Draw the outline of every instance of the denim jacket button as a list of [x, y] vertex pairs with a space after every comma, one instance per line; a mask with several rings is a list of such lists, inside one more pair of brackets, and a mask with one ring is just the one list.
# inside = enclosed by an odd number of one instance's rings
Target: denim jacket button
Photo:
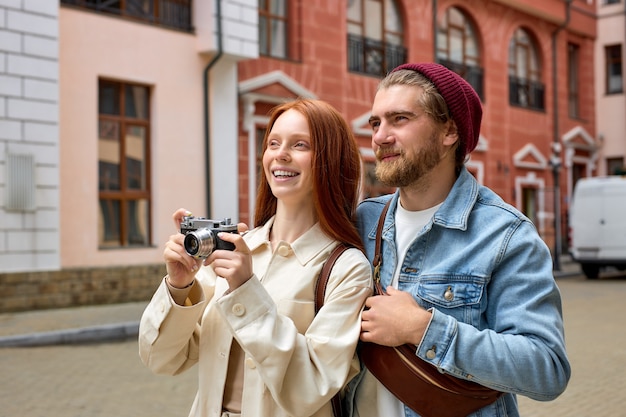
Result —
[[433, 359], [436, 357], [436, 353], [435, 350], [431, 348], [426, 352], [426, 356], [427, 358], [432, 360]]
[[444, 299], [447, 301], [451, 301], [454, 299], [454, 295], [453, 291], [449, 288], [445, 291], [444, 295]]

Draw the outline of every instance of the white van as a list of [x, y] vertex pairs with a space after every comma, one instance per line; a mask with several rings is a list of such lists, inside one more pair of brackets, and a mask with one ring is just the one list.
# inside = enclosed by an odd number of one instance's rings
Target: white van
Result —
[[582, 270], [588, 279], [597, 279], [601, 267], [612, 266], [621, 270], [626, 269], [626, 177], [618, 176], [585, 178], [580, 179], [576, 184], [570, 209], [569, 226], [570, 247], [569, 251], [573, 259], [580, 264]]

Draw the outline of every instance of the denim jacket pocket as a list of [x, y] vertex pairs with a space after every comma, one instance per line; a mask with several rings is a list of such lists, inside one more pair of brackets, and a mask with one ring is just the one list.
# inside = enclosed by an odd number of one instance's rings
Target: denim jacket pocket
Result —
[[470, 307], [479, 305], [483, 295], [485, 284], [482, 279], [474, 278], [463, 278], [463, 280], [451, 279], [448, 277], [433, 279], [421, 279], [417, 289], [417, 296], [430, 306], [434, 306], [445, 309], [452, 309], [462, 307]]

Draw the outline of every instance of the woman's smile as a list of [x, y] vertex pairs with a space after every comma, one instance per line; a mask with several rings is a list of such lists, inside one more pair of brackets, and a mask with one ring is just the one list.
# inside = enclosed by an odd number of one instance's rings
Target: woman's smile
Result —
[[272, 173], [275, 179], [280, 180], [286, 180], [295, 177], [299, 175], [299, 173], [293, 171], [282, 169], [277, 169], [272, 171]]

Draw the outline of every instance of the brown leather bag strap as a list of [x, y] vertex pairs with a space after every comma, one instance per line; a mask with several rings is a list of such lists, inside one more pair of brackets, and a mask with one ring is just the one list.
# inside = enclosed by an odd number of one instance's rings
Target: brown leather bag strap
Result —
[[[330, 273], [336, 261], [343, 252], [349, 248], [346, 244], [340, 242], [331, 253], [322, 268], [318, 277], [315, 290], [315, 313], [317, 314], [324, 304], [325, 293]], [[331, 404], [334, 417], [343, 417], [343, 410], [341, 404], [341, 397], [339, 392], [331, 399]]]
[[330, 273], [336, 261], [343, 252], [348, 249], [347, 244], [339, 243], [331, 253], [322, 268], [317, 281], [315, 291], [315, 313], [319, 312], [324, 303], [324, 299], [327, 285]]
[[374, 269], [374, 284], [376, 293], [380, 294], [384, 294], [383, 290], [380, 283], [380, 269], [382, 262], [382, 256], [381, 252], [382, 242], [382, 231], [384, 223], [392, 198], [386, 204], [383, 209], [379, 218], [376, 234], [375, 247], [375, 253], [372, 262]]

